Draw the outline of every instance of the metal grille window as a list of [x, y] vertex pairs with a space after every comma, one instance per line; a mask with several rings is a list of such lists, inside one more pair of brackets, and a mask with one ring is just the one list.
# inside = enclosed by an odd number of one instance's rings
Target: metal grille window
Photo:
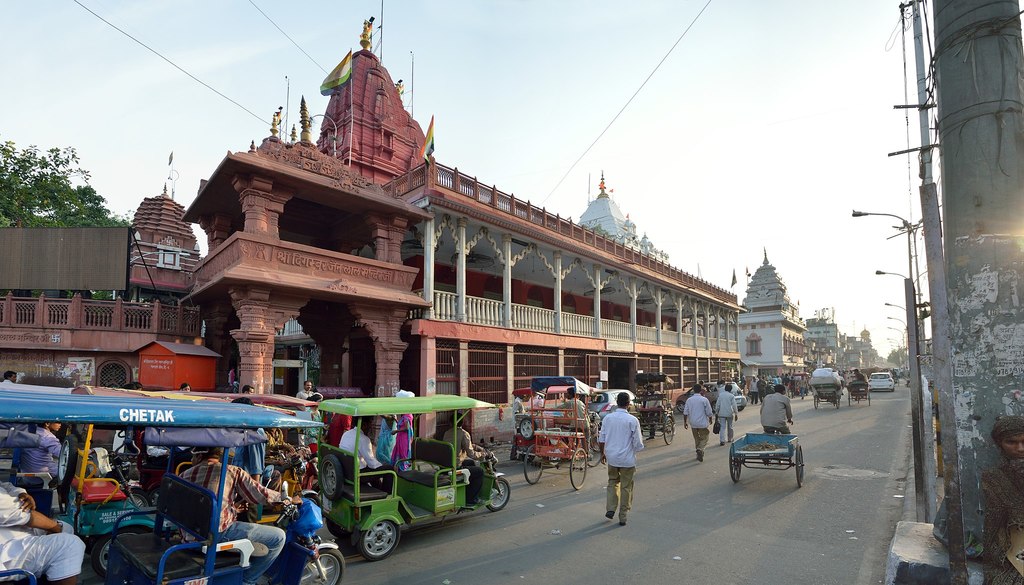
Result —
[[691, 388], [697, 381], [697, 357], [683, 357], [683, 366], [687, 369], [682, 373], [683, 385], [684, 388]]
[[454, 340], [438, 339], [436, 343], [436, 369], [435, 373], [436, 389], [436, 394], [459, 395], [459, 374], [460, 370], [459, 351], [459, 342]]
[[504, 404], [509, 402], [509, 398], [507, 386], [507, 354], [505, 346], [501, 345], [470, 342], [468, 347], [469, 397], [495, 404]]
[[564, 350], [564, 375], [576, 378], [587, 383], [587, 357], [586, 352], [579, 350]]
[[681, 376], [681, 358], [674, 356], [664, 356], [662, 359], [662, 372], [674, 381], [674, 383], [666, 383], [664, 388], [668, 389], [683, 388], [683, 380]]
[[558, 358], [557, 349], [531, 346], [515, 346], [514, 351], [514, 388], [530, 387], [530, 379], [535, 376], [558, 376]]
[[128, 382], [128, 368], [121, 362], [107, 362], [100, 366], [98, 378], [100, 386], [112, 388], [120, 388]]

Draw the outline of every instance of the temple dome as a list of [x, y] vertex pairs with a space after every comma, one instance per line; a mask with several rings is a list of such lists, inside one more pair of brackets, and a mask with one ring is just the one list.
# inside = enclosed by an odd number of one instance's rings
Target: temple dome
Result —
[[141, 241], [155, 243], [165, 243], [184, 250], [193, 250], [196, 246], [195, 235], [190, 224], [183, 221], [185, 210], [183, 206], [169, 197], [165, 188], [161, 195], [144, 198], [135, 213], [132, 222], [132, 226]]

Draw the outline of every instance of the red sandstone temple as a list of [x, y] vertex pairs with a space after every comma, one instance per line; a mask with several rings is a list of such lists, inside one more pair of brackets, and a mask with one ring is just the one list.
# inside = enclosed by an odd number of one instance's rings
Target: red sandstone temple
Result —
[[[199, 341], [200, 329], [191, 310], [202, 316], [204, 346], [217, 355], [216, 381], [226, 385], [232, 370], [239, 384], [251, 384], [261, 392], [293, 393], [310, 374], [321, 388], [388, 396], [400, 387], [420, 394], [462, 394], [501, 405], [510, 402], [511, 391], [538, 375], [565, 375], [608, 388], [633, 388], [635, 372], [660, 370], [681, 386], [738, 374], [737, 321], [739, 309], [735, 295], [672, 267], [603, 188], [577, 223], [513, 197], [448, 166], [418, 158], [425, 134], [405, 109], [391, 76], [371, 51], [354, 53], [351, 81], [330, 99], [316, 142], [303, 99], [300, 136], [284, 139], [276, 117], [269, 137], [243, 151], [228, 154], [201, 185], [196, 199], [186, 211], [165, 196], [145, 200], [135, 218], [135, 229], [164, 272], [181, 278], [158, 282], [132, 268], [131, 283], [135, 290], [179, 290], [184, 296], [175, 318], [192, 326], [166, 335], [151, 327], [150, 338], [187, 344]], [[206, 234], [209, 253], [197, 263], [188, 223], [198, 223]], [[138, 362], [122, 355], [107, 360], [131, 380]], [[477, 416], [476, 428], [498, 428], [496, 412]], [[99, 381], [115, 381], [104, 375], [109, 362], [100, 360]], [[11, 327], [11, 298], [0, 329]]]

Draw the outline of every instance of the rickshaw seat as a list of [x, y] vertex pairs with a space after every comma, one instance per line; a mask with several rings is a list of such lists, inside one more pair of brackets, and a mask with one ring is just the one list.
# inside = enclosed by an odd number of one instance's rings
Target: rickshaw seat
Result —
[[96, 478], [89, 478], [85, 479], [84, 487], [80, 488], [78, 476], [72, 480], [72, 487], [81, 493], [84, 503], [102, 503], [106, 501], [113, 502], [126, 500], [126, 496], [120, 488], [118, 484], [112, 481]]
[[434, 486], [436, 476], [438, 486], [446, 486], [451, 484], [451, 477], [455, 469], [454, 464], [454, 448], [449, 442], [414, 439], [412, 446], [412, 462], [424, 462], [437, 467], [437, 471], [423, 471], [415, 469], [397, 472], [398, 476], [411, 482], [430, 487]]
[[[358, 470], [355, 466], [355, 461], [352, 455], [340, 450], [335, 450], [331, 452], [337, 456], [342, 466], [343, 473], [344, 477], [342, 479], [343, 483], [341, 491], [344, 498], [355, 502], [355, 494], [354, 483]], [[368, 486], [362, 485], [359, 490], [360, 502], [365, 501], [378, 500], [387, 498], [389, 494], [382, 490]]]
[[[214, 514], [216, 496], [208, 490], [169, 474], [162, 478], [159, 493], [157, 511], [168, 522], [172, 523], [199, 541], [208, 541], [218, 521]], [[159, 562], [168, 549], [181, 541], [168, 541], [157, 533], [120, 533], [113, 539], [113, 544], [128, 563], [155, 581]], [[163, 576], [165, 581], [202, 574], [205, 556], [199, 549], [177, 551], [167, 557]], [[233, 549], [216, 553], [214, 568], [226, 568], [239, 565], [242, 555]]]

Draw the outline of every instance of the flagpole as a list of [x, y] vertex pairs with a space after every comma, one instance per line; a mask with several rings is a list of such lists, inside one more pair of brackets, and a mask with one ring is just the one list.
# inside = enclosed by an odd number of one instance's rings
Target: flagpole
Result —
[[354, 55], [350, 66], [351, 71], [347, 85], [349, 86], [350, 102], [350, 141], [348, 155], [348, 159], [346, 166], [351, 166], [354, 143], [354, 85], [355, 81], [354, 77], [355, 69], [355, 57]]

